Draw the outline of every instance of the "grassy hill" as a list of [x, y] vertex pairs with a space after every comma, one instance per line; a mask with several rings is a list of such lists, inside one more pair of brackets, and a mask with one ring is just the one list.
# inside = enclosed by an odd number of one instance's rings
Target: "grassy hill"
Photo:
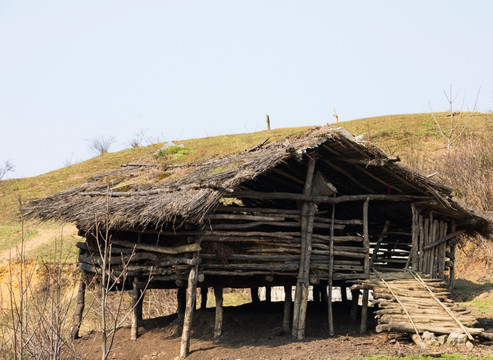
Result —
[[[0, 181], [0, 250], [10, 247], [20, 240], [19, 210], [19, 198], [24, 203], [32, 199], [39, 198], [64, 190], [83, 183], [96, 174], [119, 168], [122, 163], [156, 161], [154, 154], [163, 144], [144, 146], [101, 155], [89, 160], [34, 177]], [[420, 171], [446, 173], [447, 165], [443, 159], [446, 149], [446, 140], [440, 133], [431, 114], [392, 115], [360, 119], [329, 125], [333, 127], [342, 126], [355, 135], [363, 135], [363, 138], [379, 146], [389, 155], [400, 155], [403, 164]], [[168, 163], [185, 163], [198, 161], [215, 156], [219, 156], [244, 150], [263, 142], [267, 139], [271, 142], [292, 134], [303, 132], [310, 127], [298, 127], [243, 134], [227, 135], [197, 139], [181, 140], [172, 139], [177, 143], [185, 145], [185, 149], [178, 148], [173, 152], [165, 152], [157, 161]], [[469, 121], [461, 142], [454, 145], [463, 154], [467, 147], [488, 145], [493, 139], [493, 113], [475, 113], [463, 115], [462, 123]], [[457, 189], [456, 193], [474, 205], [486, 210], [491, 210], [481, 205], [481, 199], [470, 195], [462, 189]], [[487, 168], [486, 181], [493, 166], [493, 155], [486, 153], [486, 159], [480, 158], [481, 164], [485, 163]], [[450, 119], [445, 112], [436, 115], [444, 129], [450, 128]], [[450, 186], [457, 186], [451, 180], [458, 177], [453, 174], [438, 177]], [[26, 233], [27, 237], [34, 236], [40, 226], [50, 225], [30, 225]], [[458, 186], [465, 186], [459, 182]]]
[[[18, 222], [16, 216], [20, 198], [25, 202], [31, 199], [43, 197], [83, 183], [96, 174], [119, 168], [122, 163], [149, 160], [162, 144], [144, 146], [101, 155], [89, 160], [34, 177], [0, 181], [0, 223]], [[399, 155], [404, 163], [413, 166], [414, 158], [418, 156], [431, 158], [444, 152], [447, 140], [440, 134], [431, 114], [423, 114], [393, 115], [359, 119], [330, 125], [343, 127], [355, 135], [363, 134], [365, 139], [379, 146], [389, 155]], [[179, 141], [174, 139], [176, 143], [184, 144], [187, 149], [186, 153], [181, 153], [177, 156], [167, 156], [163, 161], [174, 163], [181, 162], [185, 163], [197, 161], [214, 156], [219, 156], [243, 150], [258, 144], [269, 138], [269, 141], [274, 141], [289, 135], [305, 131], [309, 127], [299, 127], [256, 132], [252, 133], [220, 136]], [[493, 138], [493, 113], [473, 113], [464, 137], [482, 141]], [[436, 114], [444, 128], [448, 128], [450, 119], [444, 113]], [[470, 116], [464, 115], [463, 122]]]

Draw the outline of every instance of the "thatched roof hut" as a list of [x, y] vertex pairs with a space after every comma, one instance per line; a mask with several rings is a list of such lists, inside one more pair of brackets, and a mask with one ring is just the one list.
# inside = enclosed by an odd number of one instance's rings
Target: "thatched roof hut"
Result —
[[[332, 285], [345, 287], [369, 278], [371, 267], [380, 270], [409, 268], [449, 282], [453, 286], [456, 237], [464, 232], [487, 231], [490, 222], [485, 216], [464, 207], [452, 199], [450, 190], [426, 177], [397, 164], [399, 158], [386, 156], [379, 148], [356, 138], [343, 129], [321, 127], [272, 143], [264, 143], [244, 151], [191, 164], [171, 165], [158, 161], [123, 165], [121, 169], [92, 178], [85, 184], [31, 203], [23, 212], [26, 217], [75, 222], [87, 242], [80, 246], [80, 267], [85, 273], [102, 274], [99, 246], [97, 227], [107, 226], [114, 260], [110, 270], [118, 276], [125, 272], [127, 280], [123, 287], [137, 289], [144, 286], [160, 288], [178, 288], [179, 298], [184, 307], [184, 289], [188, 292], [185, 317], [182, 355], [187, 353], [189, 330], [196, 286], [203, 288], [214, 287], [219, 298], [223, 287], [285, 286], [286, 297], [283, 327], [287, 330], [290, 326], [291, 286], [296, 285], [292, 331], [296, 338], [303, 339], [308, 289], [312, 285], [317, 288], [319, 300], [327, 297], [330, 305]], [[362, 292], [361, 329], [365, 330], [369, 291], [365, 288]], [[219, 309], [216, 318], [216, 333], [220, 334], [222, 314]], [[121, 259], [125, 259], [133, 265], [125, 267]], [[358, 296], [358, 290], [353, 290], [353, 298]]]

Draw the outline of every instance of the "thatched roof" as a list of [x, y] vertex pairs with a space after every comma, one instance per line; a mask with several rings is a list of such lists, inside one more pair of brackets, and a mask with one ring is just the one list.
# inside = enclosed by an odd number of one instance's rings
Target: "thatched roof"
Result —
[[443, 213], [458, 219], [487, 223], [484, 217], [464, 208], [452, 200], [450, 190], [417, 173], [398, 165], [378, 148], [366, 142], [360, 141], [341, 128], [335, 129], [319, 127], [274, 143], [263, 144], [248, 150], [226, 156], [188, 165], [170, 165], [157, 163], [135, 164], [124, 164], [121, 169], [97, 176], [82, 185], [30, 203], [24, 211], [25, 217], [46, 220], [51, 219], [77, 223], [80, 228], [91, 228], [96, 221], [101, 222], [108, 213], [110, 225], [118, 228], [157, 226], [176, 221], [198, 222], [220, 204], [224, 195], [238, 189], [250, 189], [264, 191], [279, 191], [302, 192], [306, 156], [317, 156], [323, 172], [337, 188], [339, 194], [384, 194], [388, 192], [433, 197], [437, 203], [436, 208]]

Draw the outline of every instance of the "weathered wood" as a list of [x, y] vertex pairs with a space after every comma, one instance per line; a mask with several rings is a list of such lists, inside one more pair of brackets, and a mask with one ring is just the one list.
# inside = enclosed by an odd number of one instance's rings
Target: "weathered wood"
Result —
[[208, 287], [201, 287], [201, 304], [200, 309], [205, 309], [207, 308], [208, 294]]
[[[192, 323], [193, 316], [193, 312], [195, 307], [196, 293], [197, 280], [198, 270], [198, 264], [191, 267], [189, 275], [187, 291], [186, 296], [187, 297], [186, 302], [185, 312], [183, 324], [183, 330], [181, 340], [180, 353], [180, 357], [184, 358], [188, 356], [189, 352], [190, 344], [190, 335]], [[194, 253], [194, 258], [198, 258], [198, 253]], [[200, 245], [198, 251], [200, 250]]]
[[[312, 239], [311, 235], [313, 232], [313, 220], [315, 209], [315, 204], [306, 201], [302, 204], [301, 215], [301, 235], [300, 264], [297, 278], [295, 294], [293, 317], [292, 336], [299, 340], [303, 339], [308, 295], [310, 259], [312, 247], [311, 243]], [[308, 163], [303, 192], [302, 196], [309, 196], [312, 192], [312, 185], [316, 160], [310, 157]]]
[[390, 221], [388, 220], [387, 220], [380, 235], [374, 248], [373, 253], [370, 260], [370, 266], [374, 263], [377, 258], [378, 252], [380, 248], [381, 244], [385, 237], [387, 233], [388, 229], [390, 225]]
[[[333, 274], [334, 266], [334, 229], [332, 225], [330, 232], [330, 240], [329, 257], [329, 261], [328, 272], [329, 270], [328, 279], [328, 297], [327, 301], [328, 307], [328, 318], [329, 336], [334, 336], [334, 325], [332, 307]], [[335, 216], [335, 204], [332, 204], [331, 224], [334, 224]]]
[[141, 291], [138, 286], [138, 285], [134, 280], [133, 284], [132, 297], [132, 308], [131, 327], [131, 331], [130, 340], [137, 340], [138, 336], [138, 329], [139, 325], [142, 320], [142, 298]]
[[435, 247], [464, 233], [465, 231], [464, 229], [460, 229], [462, 230], [455, 231], [447, 235], [440, 239], [436, 240], [429, 244], [424, 247], [424, 250], [427, 250]]
[[[363, 233], [364, 237], [363, 244], [365, 250], [368, 250], [368, 254], [365, 255], [364, 262], [364, 270], [365, 278], [368, 279], [370, 278], [370, 267], [369, 250], [370, 246], [369, 233], [369, 221], [368, 217], [369, 203], [370, 199], [371, 198], [367, 197], [363, 205]], [[368, 308], [369, 290], [363, 289], [362, 303], [360, 332], [365, 333], [367, 329], [367, 318]]]
[[177, 313], [179, 317], [184, 315], [185, 311], [186, 303], [186, 288], [182, 287], [179, 287], [177, 291]]
[[[454, 287], [455, 279], [455, 266], [451, 266], [449, 272], [449, 279], [448, 288], [450, 292], [452, 292]], [[454, 241], [450, 246], [450, 260], [455, 263], [455, 253], [456, 245]], [[452, 227], [451, 231], [453, 234], [456, 230], [456, 225], [454, 220], [452, 223]]]
[[201, 250], [201, 246], [197, 243], [193, 243], [175, 247], [165, 247], [161, 246], [151, 245], [140, 243], [133, 243], [128, 241], [118, 240], [112, 240], [112, 242], [125, 247], [139, 249], [166, 254], [177, 254], [197, 252]]
[[[453, 332], [462, 333], [462, 329], [459, 326], [453, 327], [431, 326], [427, 324], [416, 324], [417, 330], [420, 332], [428, 331], [432, 332], [436, 334], [449, 334]], [[407, 332], [414, 332], [414, 329], [410, 323], [402, 322], [395, 323], [376, 325], [376, 332], [388, 331]], [[473, 335], [479, 335], [485, 330], [481, 328], [467, 328], [468, 332]]]
[[86, 274], [82, 273], [79, 280], [79, 284], [76, 303], [76, 306], [73, 317], [73, 324], [71, 328], [71, 339], [79, 339], [79, 332], [82, 320], [85, 303], [85, 296], [86, 284], [85, 275]]
[[411, 228], [412, 240], [412, 248], [410, 256], [411, 260], [412, 269], [416, 271], [418, 268], [418, 261], [419, 239], [419, 220], [418, 218], [419, 214], [416, 208], [415, 203], [411, 203], [412, 223]]
[[215, 309], [215, 314], [214, 335], [214, 339], [218, 339], [221, 335], [222, 331], [223, 315], [223, 288], [221, 287], [214, 287], [214, 292], [216, 304]]
[[306, 202], [335, 204], [346, 202], [361, 201], [368, 198], [373, 201], [390, 201], [401, 202], [428, 199], [433, 199], [433, 197], [428, 196], [406, 195], [392, 195], [376, 194], [354, 195], [345, 195], [336, 197], [309, 195], [295, 193], [273, 192], [268, 193], [266, 192], [244, 191], [237, 191], [225, 194], [224, 197], [241, 198], [246, 198], [264, 200], [283, 200], [304, 201]]
[[285, 293], [284, 306], [283, 317], [282, 328], [284, 333], [288, 333], [290, 329], [290, 319], [291, 315], [292, 299], [292, 287], [290, 286], [284, 286], [284, 295]]
[[419, 223], [419, 254], [418, 267], [418, 271], [422, 272], [423, 270], [423, 265], [424, 255], [423, 251], [424, 241], [424, 220], [423, 215], [419, 215], [418, 219]]
[[353, 289], [352, 291], [351, 289], [351, 298], [352, 296], [351, 303], [350, 318], [353, 323], [357, 321], [357, 317], [358, 303], [360, 291], [358, 290]]
[[251, 287], [250, 290], [252, 302], [254, 304], [259, 304], [260, 302], [260, 300], [258, 292], [259, 287]]

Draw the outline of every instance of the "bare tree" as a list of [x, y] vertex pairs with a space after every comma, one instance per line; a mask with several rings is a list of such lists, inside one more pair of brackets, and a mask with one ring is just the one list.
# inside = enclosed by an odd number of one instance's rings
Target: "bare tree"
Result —
[[147, 134], [147, 130], [143, 129], [140, 129], [139, 131], [133, 134], [128, 143], [132, 148], [135, 148], [141, 146], [146, 146], [155, 144], [163, 142], [161, 133], [159, 136], [151, 136]]
[[[450, 149], [453, 144], [461, 137], [468, 125], [472, 117], [473, 112], [475, 112], [477, 108], [477, 104], [480, 92], [480, 87], [478, 90], [475, 103], [472, 112], [469, 112], [469, 115], [465, 121], [462, 120], [463, 109], [463, 103], [461, 109], [459, 112], [453, 110], [453, 105], [457, 98], [458, 97], [453, 97], [452, 89], [452, 85], [450, 85], [450, 92], [448, 95], [444, 89], [443, 91], [449, 105], [449, 114], [446, 116], [451, 118], [447, 129], [441, 126], [435, 114], [432, 109], [430, 101], [428, 102], [432, 116], [442, 136], [446, 139], [447, 143], [447, 150], [450, 154]], [[462, 127], [458, 130], [459, 126]]]
[[9, 172], [14, 171], [15, 167], [10, 161], [11, 160], [6, 160], [3, 165], [0, 166], [0, 180]]
[[94, 150], [100, 155], [108, 152], [111, 146], [115, 141], [115, 138], [111, 136], [112, 137], [108, 137], [100, 136], [100, 137], [90, 140], [90, 149]]

